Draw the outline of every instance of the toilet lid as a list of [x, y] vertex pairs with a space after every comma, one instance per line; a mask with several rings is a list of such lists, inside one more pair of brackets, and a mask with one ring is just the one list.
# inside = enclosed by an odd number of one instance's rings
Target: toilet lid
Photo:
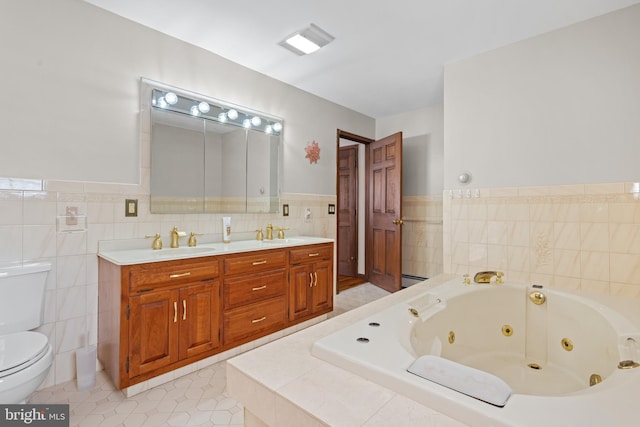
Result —
[[48, 348], [48, 338], [43, 334], [30, 331], [25, 331], [4, 335], [0, 335], [0, 377], [3, 377], [28, 366], [35, 361], [42, 357]]

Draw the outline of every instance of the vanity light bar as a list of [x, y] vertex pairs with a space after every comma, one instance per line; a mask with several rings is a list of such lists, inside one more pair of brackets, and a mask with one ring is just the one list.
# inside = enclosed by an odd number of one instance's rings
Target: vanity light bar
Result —
[[228, 124], [247, 129], [252, 129], [277, 136], [281, 133], [283, 126], [281, 122], [250, 112], [216, 104], [208, 100], [194, 99], [172, 91], [165, 91], [157, 89], [153, 89], [151, 103], [153, 108], [171, 111], [187, 115], [198, 117], [216, 122]]

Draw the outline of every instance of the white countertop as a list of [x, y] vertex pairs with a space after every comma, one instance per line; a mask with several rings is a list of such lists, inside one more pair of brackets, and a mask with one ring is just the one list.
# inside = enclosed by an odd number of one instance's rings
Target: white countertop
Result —
[[305, 236], [294, 236], [281, 239], [265, 240], [261, 241], [253, 240], [239, 240], [228, 243], [216, 242], [203, 242], [194, 247], [189, 247], [184, 244], [178, 248], [165, 248], [158, 250], [151, 249], [151, 240], [144, 240], [140, 239], [103, 241], [99, 242], [98, 256], [117, 265], [128, 265], [193, 258], [272, 249], [333, 242], [333, 239]]

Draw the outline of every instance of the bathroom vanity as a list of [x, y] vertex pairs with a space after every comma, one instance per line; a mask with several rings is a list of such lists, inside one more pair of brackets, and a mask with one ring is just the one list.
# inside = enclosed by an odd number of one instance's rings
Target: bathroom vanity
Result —
[[329, 239], [303, 237], [266, 242], [246, 241], [207, 244], [194, 248], [165, 249], [153, 252], [151, 248], [100, 250], [99, 255], [98, 357], [117, 388], [122, 389], [239, 346], [246, 343], [330, 312], [333, 306], [333, 242]]

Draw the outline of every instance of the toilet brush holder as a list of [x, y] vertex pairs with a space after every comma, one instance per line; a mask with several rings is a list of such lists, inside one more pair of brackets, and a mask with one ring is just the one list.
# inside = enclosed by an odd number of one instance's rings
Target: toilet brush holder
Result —
[[77, 385], [78, 390], [81, 391], [89, 390], [95, 386], [96, 376], [96, 346], [91, 346], [89, 347], [83, 348], [76, 350], [76, 363]]

